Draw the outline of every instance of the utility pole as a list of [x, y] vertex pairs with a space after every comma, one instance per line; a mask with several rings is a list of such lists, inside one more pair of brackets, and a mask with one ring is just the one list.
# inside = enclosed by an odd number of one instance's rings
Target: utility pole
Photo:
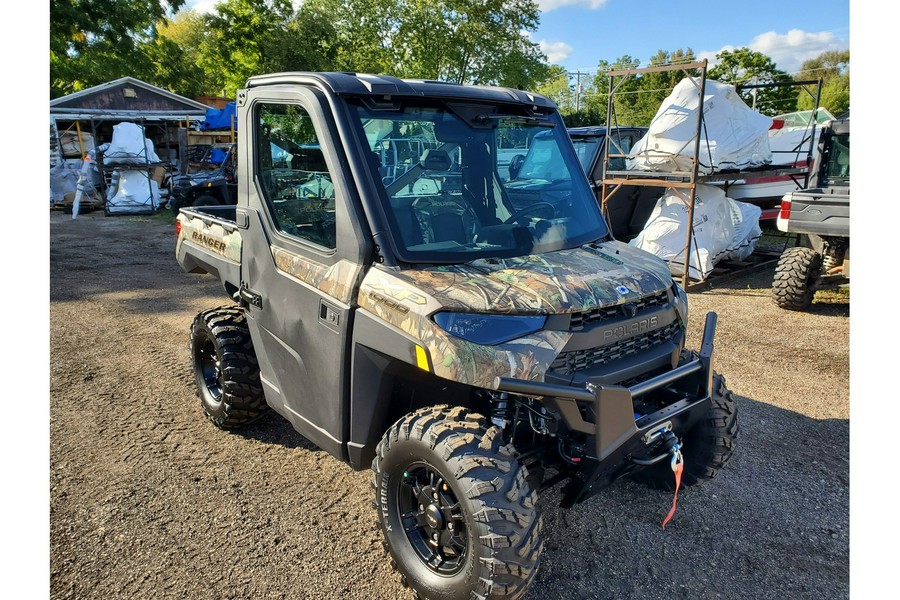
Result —
[[580, 111], [581, 82], [582, 74], [579, 69], [576, 73], [577, 82], [576, 87], [576, 96], [575, 101], [576, 107], [576, 112]]
[[[752, 109], [756, 111], [757, 97], [757, 93], [758, 89], [753, 87], [752, 92]], [[753, 76], [752, 82], [754, 85], [757, 84], [758, 80], [757, 76]]]

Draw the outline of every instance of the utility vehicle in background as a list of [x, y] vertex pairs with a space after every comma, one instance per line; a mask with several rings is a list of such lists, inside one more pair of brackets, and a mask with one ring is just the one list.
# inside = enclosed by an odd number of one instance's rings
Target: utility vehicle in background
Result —
[[790, 310], [805, 310], [809, 308], [817, 290], [833, 288], [848, 283], [850, 274], [850, 205], [850, 129], [849, 114], [825, 124], [819, 137], [817, 154], [809, 188], [787, 194], [783, 197], [777, 223], [778, 229], [783, 232], [797, 234], [809, 242], [784, 251], [777, 265], [772, 287], [772, 299], [777, 306]]

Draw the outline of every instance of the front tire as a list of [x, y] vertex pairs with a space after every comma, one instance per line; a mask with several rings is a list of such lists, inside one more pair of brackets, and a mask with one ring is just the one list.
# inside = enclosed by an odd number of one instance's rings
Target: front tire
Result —
[[261, 385], [259, 368], [243, 309], [235, 306], [225, 306], [202, 312], [196, 316], [191, 328], [191, 353], [197, 391], [204, 413], [220, 429], [231, 429], [249, 424], [260, 418], [268, 411]]
[[811, 248], [799, 247], [788, 248], [782, 255], [776, 267], [772, 288], [772, 294], [773, 302], [780, 308], [798, 311], [806, 310], [811, 304], [815, 293], [815, 284], [821, 270], [822, 256]]
[[[715, 478], [731, 457], [734, 451], [739, 431], [739, 426], [736, 403], [733, 394], [726, 386], [725, 378], [719, 374], [714, 374], [711, 404], [707, 413], [683, 436], [683, 450], [684, 464], [681, 482], [683, 486], [690, 487]], [[656, 489], [674, 490], [675, 485], [673, 472], [669, 461], [665, 460], [655, 465], [641, 469], [631, 476], [635, 480]]]
[[542, 522], [535, 491], [527, 484], [527, 469], [516, 460], [513, 446], [504, 443], [499, 428], [488, 425], [483, 417], [460, 407], [437, 406], [425, 408], [408, 415], [393, 425], [380, 442], [372, 465], [377, 519], [394, 567], [400, 572], [402, 582], [412, 589], [417, 598], [431, 600], [520, 599], [537, 570], [543, 543], [541, 534]]

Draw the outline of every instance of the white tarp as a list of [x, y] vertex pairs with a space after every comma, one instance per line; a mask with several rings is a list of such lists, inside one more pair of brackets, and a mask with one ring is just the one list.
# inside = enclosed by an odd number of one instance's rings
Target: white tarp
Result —
[[[744, 260], [752, 253], [761, 234], [758, 221], [762, 210], [757, 206], [732, 200], [719, 188], [707, 185], [697, 185], [694, 212], [694, 241], [691, 247], [689, 275], [694, 280], [705, 279], [717, 263], [725, 259]], [[687, 240], [688, 198], [686, 191], [679, 193], [670, 188], [659, 200], [643, 230], [630, 244], [653, 254], [667, 261], [673, 274], [680, 275], [684, 272], [685, 248]]]
[[[772, 158], [768, 141], [768, 132], [773, 120], [749, 108], [732, 86], [707, 79], [703, 106], [704, 126], [700, 136], [699, 159], [701, 174], [720, 170], [753, 168], [769, 164]], [[648, 133], [634, 146], [630, 153], [644, 155], [628, 160], [628, 169], [670, 172], [691, 170], [696, 135], [699, 104], [699, 79], [684, 78], [663, 102], [650, 125]]]
[[155, 152], [152, 140], [145, 138], [143, 128], [131, 122], [121, 122], [113, 127], [113, 140], [106, 149], [103, 157], [105, 165], [131, 165], [161, 162], [158, 156]]
[[69, 193], [75, 192], [79, 176], [79, 170], [65, 162], [61, 161], [50, 169], [50, 199], [51, 203], [61, 202], [65, 197]]
[[82, 157], [82, 149], [85, 155], [94, 149], [94, 143], [92, 135], [86, 132], [67, 132], [60, 135], [60, 140], [63, 156], [68, 157]]
[[110, 214], [141, 213], [155, 211], [159, 205], [159, 188], [157, 182], [151, 179], [145, 170], [124, 170], [114, 173], [115, 193], [108, 198], [107, 210]]

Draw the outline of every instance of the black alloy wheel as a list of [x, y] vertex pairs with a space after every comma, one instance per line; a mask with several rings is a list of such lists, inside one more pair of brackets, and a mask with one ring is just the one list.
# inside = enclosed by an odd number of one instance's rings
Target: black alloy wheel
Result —
[[468, 550], [468, 543], [464, 517], [458, 500], [444, 477], [432, 466], [423, 462], [412, 463], [404, 472], [397, 497], [398, 509], [406, 535], [419, 557], [430, 570], [442, 575], [454, 575], [463, 568]]

